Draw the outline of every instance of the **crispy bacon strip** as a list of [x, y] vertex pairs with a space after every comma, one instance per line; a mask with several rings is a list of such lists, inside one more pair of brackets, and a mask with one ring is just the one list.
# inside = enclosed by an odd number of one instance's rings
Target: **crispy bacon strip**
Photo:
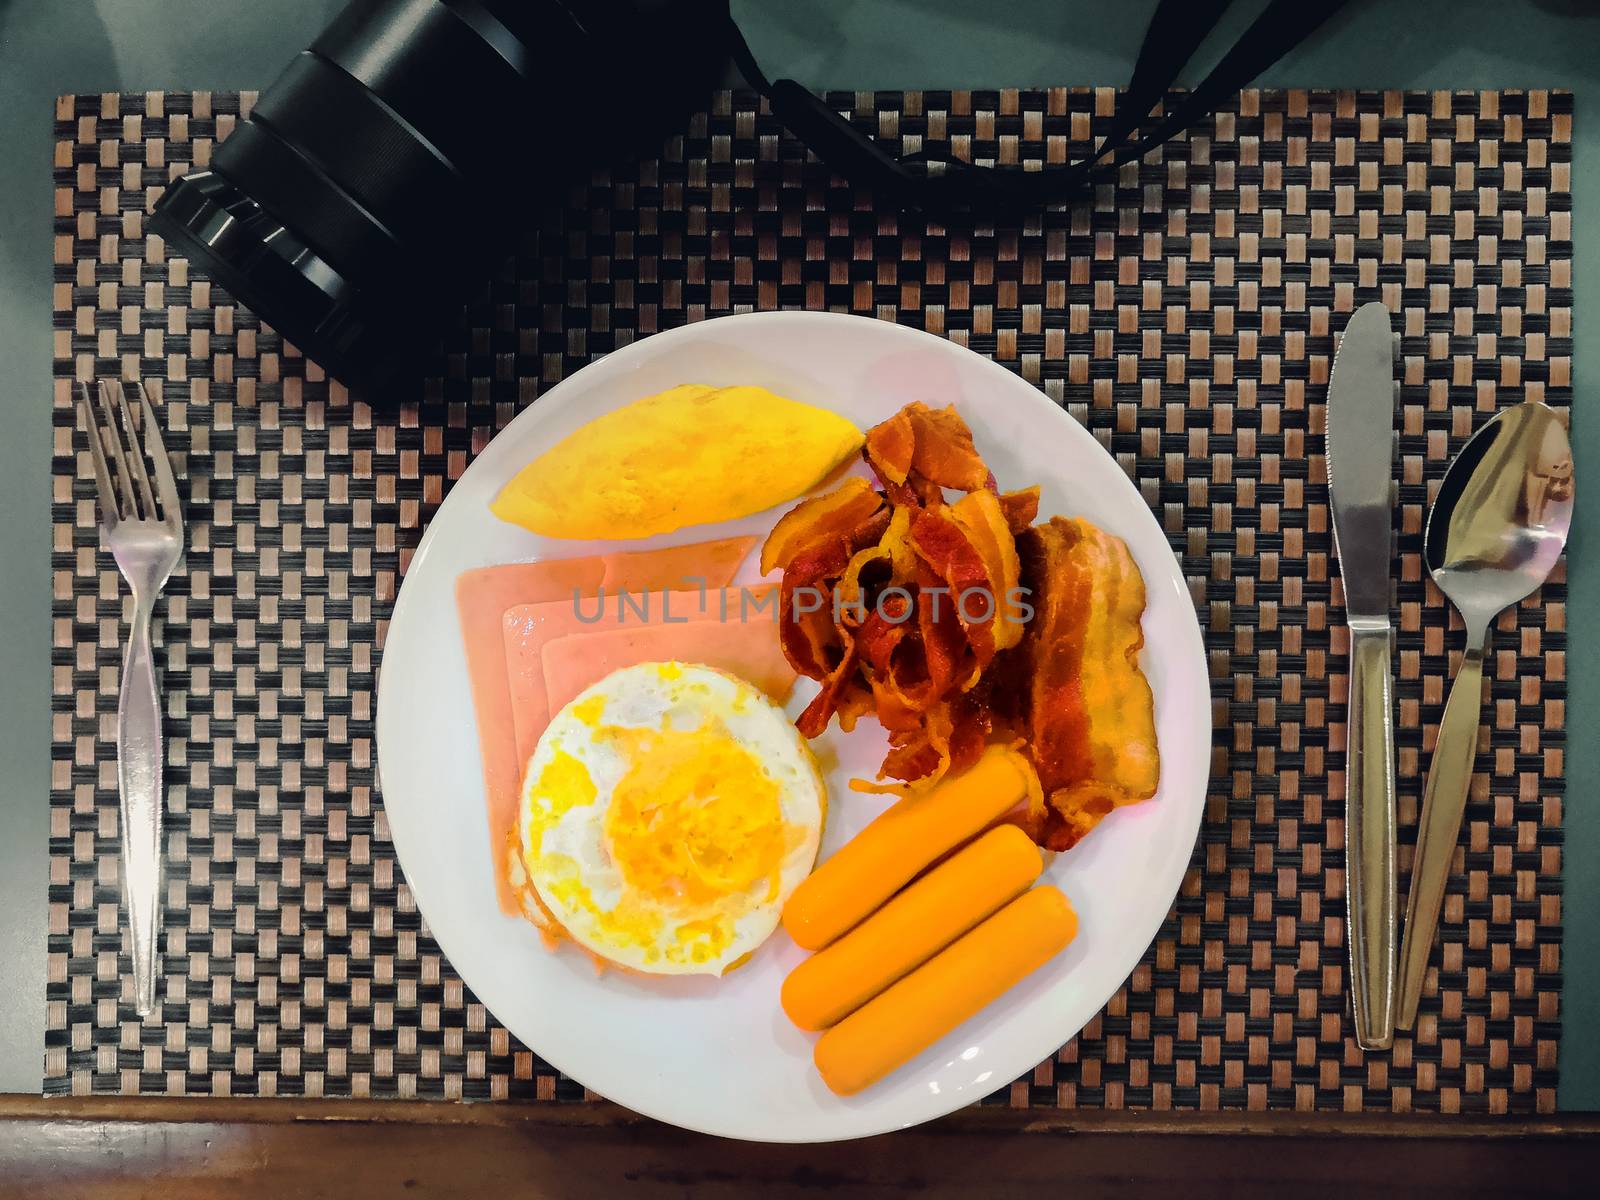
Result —
[[[962, 627], [959, 616], [949, 594], [926, 585], [918, 592], [918, 622], [923, 655], [922, 668], [934, 695], [944, 695], [957, 688], [970, 685], [980, 670]], [[930, 574], [929, 584], [940, 587], [938, 578]]]
[[908, 634], [916, 633], [916, 627], [908, 614], [915, 602], [894, 595], [870, 611], [857, 636], [861, 660], [876, 672], [887, 672], [891, 670], [894, 655]]
[[1017, 644], [1023, 632], [1016, 605], [1019, 569], [1015, 545], [994, 492], [980, 491], [967, 494], [954, 505], [923, 511], [912, 524], [911, 545], [950, 593], [944, 600], [954, 608], [980, 665], [987, 665], [996, 652]]
[[799, 674], [815, 679], [825, 679], [843, 657], [844, 651], [832, 618], [830, 601], [832, 580], [844, 570], [849, 558], [848, 544], [841, 540], [820, 545], [796, 557], [785, 571], [780, 588], [779, 632], [781, 646], [789, 662]]
[[[993, 477], [974, 446], [970, 429], [953, 407], [934, 409], [915, 401], [867, 432], [864, 456], [890, 492], [902, 485], [913, 487], [921, 480], [941, 488], [969, 491], [993, 487]], [[926, 492], [918, 491], [920, 498], [929, 499]]]
[[862, 685], [858, 677], [854, 677], [837, 691], [834, 701], [835, 715], [843, 732], [851, 732], [860, 717], [875, 712], [873, 696], [869, 688]]
[[1036, 485], [1026, 489], [1000, 494], [998, 499], [1007, 527], [1013, 535], [1020, 534], [1036, 520], [1040, 501], [1041, 487]]
[[[796, 727], [806, 738], [815, 738], [823, 732], [837, 709], [846, 690], [852, 686], [858, 652], [853, 640], [845, 642], [843, 654], [838, 663], [823, 679], [821, 689], [796, 720]], [[845, 721], [841, 719], [841, 725], [849, 728]]]
[[889, 553], [880, 546], [894, 518], [890, 511], [880, 505], [871, 514], [847, 531], [833, 530], [821, 540], [813, 540], [786, 566], [780, 587], [779, 640], [788, 661], [801, 674], [822, 681], [822, 689], [796, 721], [797, 728], [807, 737], [817, 737], [837, 711], [842, 728], [850, 729], [859, 715], [871, 710], [870, 691], [856, 679], [859, 657], [856, 641], [854, 611], [838, 603], [841, 583], [854, 590], [865, 563]]
[[951, 701], [951, 729], [948, 747], [947, 772], [957, 774], [966, 770], [976, 763], [987, 745], [993, 730], [993, 720], [986, 698], [970, 690]]
[[880, 543], [855, 551], [835, 586], [833, 599], [835, 619], [853, 628], [860, 627], [876, 610], [874, 600], [880, 587], [886, 585], [891, 569], [888, 549]]
[[907, 407], [867, 431], [863, 452], [864, 457], [885, 485], [904, 485], [907, 481], [915, 452], [916, 430]]
[[910, 543], [910, 531], [915, 512], [911, 507], [895, 507], [891, 521], [879, 545], [886, 553], [891, 569], [891, 585], [904, 587], [909, 586], [914, 579], [918, 568], [919, 558]]
[[853, 529], [815, 542], [790, 561], [784, 572], [780, 588], [779, 631], [786, 658], [799, 674], [822, 680], [835, 669], [843, 648], [834, 619], [833, 590], [859, 550], [878, 543], [892, 520], [889, 510], [881, 507]]
[[981, 556], [992, 592], [994, 614], [987, 622], [996, 651], [1008, 649], [1020, 641], [1023, 630], [1015, 600], [1020, 583], [1020, 567], [1013, 532], [1009, 529], [1000, 501], [994, 491], [971, 492], [950, 508], [952, 516]]
[[951, 716], [947, 705], [941, 703], [925, 713], [921, 722], [908, 729], [890, 731], [890, 749], [880, 769], [879, 777], [919, 782], [928, 787], [942, 775], [949, 761], [949, 739], [951, 727]]
[[849, 536], [882, 509], [883, 497], [872, 489], [870, 480], [853, 475], [832, 492], [802, 501], [782, 517], [763, 544], [760, 565], [763, 574], [788, 567], [799, 554], [829, 540]]
[[987, 707], [982, 699], [969, 693], [942, 701], [927, 711], [915, 728], [889, 730], [891, 748], [878, 777], [917, 782], [919, 788], [931, 786], [946, 774], [963, 772], [977, 761], [987, 744], [993, 727]]
[[1145, 598], [1142, 576], [1123, 542], [1087, 522], [1056, 517], [1018, 537], [1024, 585], [1030, 588], [1036, 611], [1021, 649], [1029, 675], [1028, 742], [1049, 808], [1045, 825], [1045, 845], [1062, 850], [1076, 843], [1115, 807], [1147, 800], [1157, 791], [1159, 772], [1152, 692], [1138, 665]]

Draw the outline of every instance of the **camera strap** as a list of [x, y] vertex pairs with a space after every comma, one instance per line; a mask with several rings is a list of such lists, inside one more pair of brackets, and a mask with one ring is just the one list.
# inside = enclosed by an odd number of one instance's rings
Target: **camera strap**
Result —
[[1161, 0], [1146, 32], [1130, 82], [1118, 96], [1110, 130], [1092, 154], [1077, 161], [1038, 168], [975, 165], [944, 153], [891, 154], [814, 93], [792, 79], [770, 80], [760, 68], [724, 0], [718, 0], [732, 57], [749, 84], [767, 99], [774, 115], [824, 162], [842, 176], [908, 206], [926, 208], [1035, 206], [1066, 201], [1203, 118], [1307, 37], [1345, 5], [1346, 0], [1272, 0], [1199, 85], [1181, 95], [1159, 116], [1152, 111], [1169, 93], [1179, 73], [1215, 27], [1232, 0]]

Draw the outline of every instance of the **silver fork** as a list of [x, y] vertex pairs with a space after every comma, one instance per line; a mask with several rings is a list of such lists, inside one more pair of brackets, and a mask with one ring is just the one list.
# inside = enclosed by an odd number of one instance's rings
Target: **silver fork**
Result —
[[183, 547], [183, 526], [177, 486], [144, 385], [136, 383], [143, 446], [128, 398], [128, 384], [99, 380], [94, 394], [83, 381], [77, 384], [77, 402], [85, 428], [98, 491], [99, 523], [103, 545], [110, 551], [134, 598], [134, 612], [123, 659], [117, 722], [122, 874], [132, 949], [135, 1007], [142, 1018], [155, 1007], [156, 949], [160, 915], [162, 819], [164, 804], [160, 697], [149, 637], [153, 604], [179, 560]]

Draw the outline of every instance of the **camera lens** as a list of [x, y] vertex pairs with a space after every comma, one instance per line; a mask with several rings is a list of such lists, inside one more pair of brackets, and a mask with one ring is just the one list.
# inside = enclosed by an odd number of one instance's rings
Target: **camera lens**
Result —
[[564, 3], [559, 0], [355, 0], [292, 62], [219, 146], [209, 165], [174, 182], [155, 205], [151, 228], [332, 374], [355, 386], [381, 382], [430, 344], [505, 244], [519, 217], [597, 156], [629, 148], [659, 131], [709, 80], [716, 52], [692, 3]]

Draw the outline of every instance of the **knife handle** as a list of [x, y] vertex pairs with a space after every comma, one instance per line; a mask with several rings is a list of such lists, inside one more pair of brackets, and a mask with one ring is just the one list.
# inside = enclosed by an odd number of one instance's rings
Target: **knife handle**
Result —
[[1346, 867], [1347, 921], [1352, 999], [1356, 1041], [1365, 1050], [1387, 1049], [1393, 1039], [1393, 1003], [1396, 975], [1396, 918], [1397, 898], [1395, 762], [1391, 674], [1391, 630], [1386, 620], [1352, 622], [1347, 730], [1346, 791]]
[[1436, 745], [1426, 782], [1410, 882], [1398, 989], [1397, 1027], [1404, 1031], [1413, 1029], [1474, 771], [1481, 714], [1483, 670], [1486, 630], [1473, 642], [1473, 631], [1469, 630], [1469, 643], [1441, 719]]

